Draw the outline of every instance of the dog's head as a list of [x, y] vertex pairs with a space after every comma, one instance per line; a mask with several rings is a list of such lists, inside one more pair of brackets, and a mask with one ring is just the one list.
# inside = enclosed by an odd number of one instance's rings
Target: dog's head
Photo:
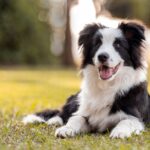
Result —
[[78, 43], [80, 47], [82, 47], [83, 58], [82, 63], [82, 68], [84, 68], [88, 65], [90, 64], [96, 67], [99, 73], [99, 77], [103, 80], [110, 80], [114, 78], [116, 76], [120, 69], [126, 66], [132, 67], [135, 70], [142, 66], [142, 49], [141, 49], [143, 41], [145, 40], [144, 32], [144, 28], [142, 25], [135, 23], [131, 22], [129, 23], [122, 23], [117, 27], [119, 28], [108, 28], [99, 24], [91, 24], [86, 26], [80, 33], [79, 39]]

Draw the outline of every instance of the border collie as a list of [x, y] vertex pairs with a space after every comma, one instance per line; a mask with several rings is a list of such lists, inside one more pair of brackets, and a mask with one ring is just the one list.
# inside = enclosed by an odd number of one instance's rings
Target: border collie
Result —
[[50, 125], [62, 126], [55, 131], [55, 136], [64, 138], [68, 137], [72, 137], [78, 134], [90, 132], [98, 132], [102, 133], [111, 129], [110, 138], [122, 138], [129, 137], [133, 134], [140, 134], [144, 129], [144, 125], [150, 121], [150, 99], [147, 90], [147, 74], [147, 64], [144, 57], [144, 50], [145, 52], [144, 43], [145, 39], [144, 32], [144, 26], [134, 22], [129, 22], [127, 23], [123, 22], [116, 28], [109, 28], [97, 23], [87, 25], [80, 33], [78, 43], [82, 51], [83, 56], [81, 68], [83, 73], [83, 79], [81, 87], [81, 91], [76, 94], [69, 97], [66, 103], [61, 110], [48, 110], [30, 115], [26, 116], [23, 120], [24, 124], [37, 122], [46, 123]]

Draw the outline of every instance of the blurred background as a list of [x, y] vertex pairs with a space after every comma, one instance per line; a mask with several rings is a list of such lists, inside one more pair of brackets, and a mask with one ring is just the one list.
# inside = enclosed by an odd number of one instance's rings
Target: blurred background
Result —
[[[116, 26], [123, 19], [137, 19], [143, 21], [148, 27], [150, 24], [150, 4], [149, 0], [12, 0], [0, 0], [0, 65], [3, 66], [40, 66], [61, 66], [70, 67], [75, 66], [80, 64], [80, 56], [77, 45], [78, 33], [83, 28], [85, 24], [90, 23], [96, 21], [100, 22], [108, 26]], [[147, 31], [147, 35], [149, 35], [149, 31]]]

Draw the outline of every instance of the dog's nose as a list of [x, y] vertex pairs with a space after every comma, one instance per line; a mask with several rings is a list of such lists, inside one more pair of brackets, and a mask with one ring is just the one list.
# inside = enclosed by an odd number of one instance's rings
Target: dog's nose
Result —
[[103, 54], [98, 55], [98, 60], [103, 63], [107, 61], [109, 57], [110, 56], [106, 53], [101, 53]]

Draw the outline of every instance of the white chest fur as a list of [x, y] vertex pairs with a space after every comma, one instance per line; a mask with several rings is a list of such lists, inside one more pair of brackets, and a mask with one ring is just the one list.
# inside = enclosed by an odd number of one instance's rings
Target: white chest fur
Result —
[[96, 126], [101, 124], [101, 123], [108, 115], [112, 105], [115, 99], [116, 93], [120, 92], [120, 94], [124, 94], [124, 92], [129, 90], [132, 87], [146, 80], [146, 72], [143, 70], [135, 70], [130, 67], [123, 67], [120, 71], [115, 79], [111, 81], [104, 81], [99, 79], [97, 71], [94, 66], [90, 65], [83, 70], [84, 77], [83, 82], [81, 87], [81, 91], [79, 101], [80, 105], [79, 109], [77, 113], [79, 115], [85, 116], [89, 118], [89, 122], [92, 126], [96, 127]]

